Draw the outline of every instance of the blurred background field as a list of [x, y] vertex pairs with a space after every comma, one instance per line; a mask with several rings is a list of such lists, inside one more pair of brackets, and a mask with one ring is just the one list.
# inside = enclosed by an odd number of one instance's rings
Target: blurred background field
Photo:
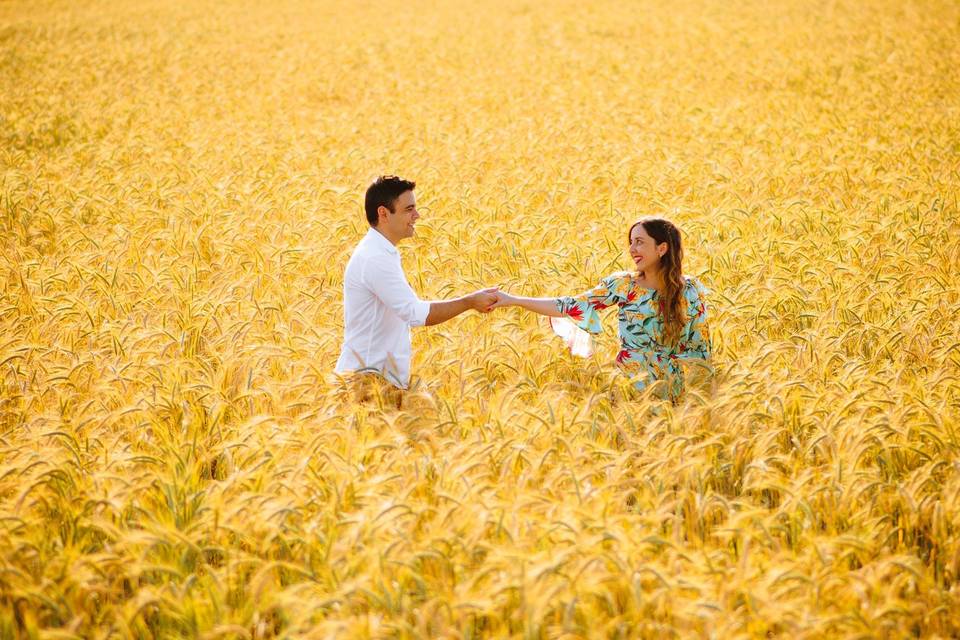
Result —
[[[960, 627], [960, 5], [951, 1], [409, 2], [5, 2], [0, 12], [0, 638], [559, 637], [957, 637]], [[525, 296], [576, 293], [629, 264], [625, 251], [626, 224], [644, 213], [670, 216], [685, 231], [686, 269], [710, 287], [717, 376], [694, 385], [681, 405], [652, 412], [646, 399], [620, 399], [613, 373], [615, 321], [590, 361], [571, 358], [540, 320], [514, 310], [414, 330], [415, 370], [427, 385], [401, 412], [346, 402], [329, 379], [342, 337], [341, 277], [347, 256], [366, 229], [361, 207], [363, 188], [380, 172], [415, 179], [423, 219], [402, 252], [411, 285], [427, 300], [497, 284]]]

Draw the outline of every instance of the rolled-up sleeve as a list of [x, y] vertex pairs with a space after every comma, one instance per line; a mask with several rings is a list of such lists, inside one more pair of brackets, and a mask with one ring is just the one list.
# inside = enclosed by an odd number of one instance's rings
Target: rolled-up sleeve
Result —
[[411, 326], [424, 326], [430, 310], [430, 303], [419, 299], [408, 283], [403, 272], [398, 258], [394, 259], [390, 256], [379, 256], [369, 261], [364, 270], [362, 277], [364, 284], [390, 309], [402, 320]]

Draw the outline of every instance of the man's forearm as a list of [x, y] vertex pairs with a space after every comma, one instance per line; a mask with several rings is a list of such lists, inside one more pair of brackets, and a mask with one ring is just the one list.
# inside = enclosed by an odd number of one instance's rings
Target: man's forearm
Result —
[[425, 326], [430, 326], [442, 323], [470, 309], [469, 296], [441, 301], [430, 301], [430, 310], [426, 319]]

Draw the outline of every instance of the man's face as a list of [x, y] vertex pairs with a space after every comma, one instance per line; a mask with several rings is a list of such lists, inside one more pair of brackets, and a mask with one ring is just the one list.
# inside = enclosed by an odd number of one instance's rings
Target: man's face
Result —
[[394, 203], [393, 212], [382, 206], [378, 209], [379, 218], [378, 229], [389, 239], [395, 243], [401, 239], [412, 237], [415, 232], [414, 226], [420, 215], [416, 207], [416, 200], [413, 190], [408, 190], [400, 195]]

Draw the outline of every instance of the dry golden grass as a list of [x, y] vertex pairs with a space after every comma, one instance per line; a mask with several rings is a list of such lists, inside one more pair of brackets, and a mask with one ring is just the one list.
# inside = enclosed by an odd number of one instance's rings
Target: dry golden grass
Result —
[[[22, 2], [0, 2], [0, 638], [527, 637], [948, 637], [960, 634], [960, 224], [960, 6], [953, 2], [491, 2]], [[359, 202], [366, 183], [381, 171], [415, 178], [424, 215], [417, 238], [404, 247], [407, 274], [424, 299], [445, 297], [494, 283], [527, 295], [575, 293], [628, 264], [623, 250], [626, 222], [644, 213], [668, 214], [686, 231], [687, 268], [711, 287], [718, 374], [675, 407], [651, 413], [645, 401], [612, 400], [612, 326], [593, 361], [570, 358], [536, 318], [513, 310], [415, 331], [415, 368], [431, 387], [401, 412], [343, 403], [328, 382], [341, 337], [341, 278], [345, 259], [365, 229]]]

